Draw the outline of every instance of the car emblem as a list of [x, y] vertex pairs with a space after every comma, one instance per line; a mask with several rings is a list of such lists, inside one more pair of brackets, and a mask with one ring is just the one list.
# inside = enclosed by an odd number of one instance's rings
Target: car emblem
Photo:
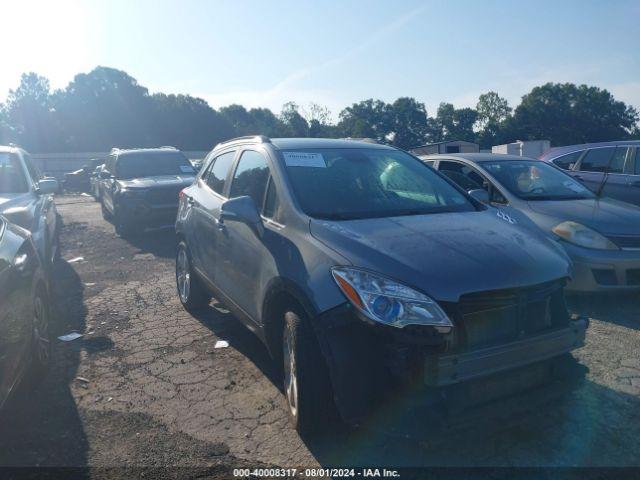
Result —
[[497, 216], [502, 219], [506, 221], [511, 224], [515, 224], [517, 223], [516, 220], [511, 217], [502, 211], [500, 210], [497, 211]]

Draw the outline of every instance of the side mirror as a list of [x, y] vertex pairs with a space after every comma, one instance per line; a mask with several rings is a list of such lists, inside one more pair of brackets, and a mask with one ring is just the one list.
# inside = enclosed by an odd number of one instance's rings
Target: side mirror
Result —
[[38, 193], [43, 194], [48, 194], [57, 193], [59, 190], [59, 185], [57, 180], [53, 178], [45, 178], [38, 181], [37, 186]]
[[264, 226], [256, 205], [252, 198], [248, 196], [243, 196], [231, 199], [223, 203], [220, 210], [220, 222], [233, 221], [245, 223], [259, 237], [263, 236]]
[[484, 204], [489, 204], [490, 200], [489, 195], [487, 191], [483, 189], [473, 189], [468, 191], [468, 193], [471, 197], [480, 202]]
[[109, 179], [111, 176], [110, 172], [104, 170], [99, 173], [99, 177], [102, 179]]

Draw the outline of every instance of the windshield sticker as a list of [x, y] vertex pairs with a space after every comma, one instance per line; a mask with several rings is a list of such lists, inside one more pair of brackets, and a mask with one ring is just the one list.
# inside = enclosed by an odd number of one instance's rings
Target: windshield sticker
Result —
[[10, 165], [10, 155], [7, 153], [0, 153], [0, 166], [6, 166]]
[[180, 165], [180, 169], [182, 173], [194, 173], [195, 171], [193, 167], [192, 166], [184, 165]]
[[282, 151], [286, 166], [291, 167], [301, 167], [322, 168], [326, 168], [326, 163], [321, 153], [292, 152], [283, 152]]
[[587, 189], [574, 181], [566, 180], [568, 181], [563, 182], [563, 185], [573, 191], [577, 193], [581, 193], [585, 191]]

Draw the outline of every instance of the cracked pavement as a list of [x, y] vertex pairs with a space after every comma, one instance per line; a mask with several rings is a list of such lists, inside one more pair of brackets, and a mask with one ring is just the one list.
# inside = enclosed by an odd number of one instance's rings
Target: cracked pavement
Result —
[[[62, 259], [84, 258], [74, 263], [59, 261], [55, 269], [56, 336], [77, 329], [85, 337], [69, 343], [55, 341], [55, 366], [46, 381], [32, 394], [25, 394], [0, 421], [0, 465], [130, 466], [253, 466], [308, 467], [320, 465], [461, 465], [538, 466], [565, 465], [640, 466], [640, 299], [637, 295], [616, 299], [591, 297], [572, 299], [572, 307], [592, 318], [586, 346], [574, 354], [587, 373], [575, 389], [551, 386], [552, 395], [547, 391], [486, 406], [482, 420], [416, 440], [389, 436], [370, 425], [357, 430], [341, 430], [317, 441], [302, 440], [290, 426], [277, 373], [263, 345], [215, 300], [211, 308], [195, 317], [181, 307], [174, 289], [174, 238], [171, 232], [155, 232], [129, 241], [116, 237], [112, 226], [101, 218], [99, 204], [82, 195], [56, 198], [65, 225], [62, 231]], [[229, 348], [213, 348], [221, 338], [229, 342]]]

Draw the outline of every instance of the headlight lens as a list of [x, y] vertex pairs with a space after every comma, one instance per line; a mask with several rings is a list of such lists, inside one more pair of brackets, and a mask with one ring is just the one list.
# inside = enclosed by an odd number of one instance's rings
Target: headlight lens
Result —
[[561, 238], [576, 245], [591, 249], [614, 250], [620, 249], [614, 243], [596, 231], [578, 223], [570, 221], [566, 221], [554, 227], [552, 231]]
[[352, 304], [367, 317], [379, 323], [399, 328], [409, 325], [432, 325], [442, 332], [449, 332], [453, 326], [449, 318], [433, 299], [411, 288], [384, 277], [362, 270], [345, 267], [333, 267], [332, 274], [339, 287]]

